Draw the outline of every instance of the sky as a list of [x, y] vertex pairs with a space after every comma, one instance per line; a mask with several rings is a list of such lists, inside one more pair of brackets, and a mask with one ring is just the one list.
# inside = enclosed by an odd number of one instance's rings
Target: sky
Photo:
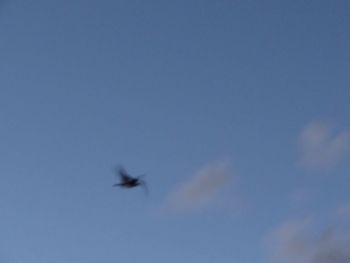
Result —
[[[150, 1], [132, 0], [68, 1], [46, 0], [0, 0], [0, 263], [160, 262], [227, 263], [346, 263], [350, 262], [350, 108], [350, 2], [346, 0], [266, 0], [206, 0]], [[111, 187], [116, 181], [114, 168], [120, 163], [134, 176], [145, 173], [150, 192], [148, 197], [138, 188], [128, 190]]]

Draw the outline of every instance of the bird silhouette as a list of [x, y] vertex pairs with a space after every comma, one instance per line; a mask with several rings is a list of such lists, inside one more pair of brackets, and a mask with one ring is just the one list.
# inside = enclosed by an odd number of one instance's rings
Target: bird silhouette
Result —
[[118, 186], [124, 188], [133, 188], [139, 186], [143, 187], [144, 190], [147, 195], [148, 193], [148, 188], [145, 181], [141, 178], [145, 176], [146, 175], [142, 175], [137, 177], [133, 177], [121, 166], [119, 166], [116, 172], [117, 172], [117, 177], [119, 177], [120, 181], [119, 183], [115, 183], [113, 186], [113, 187], [117, 187]]

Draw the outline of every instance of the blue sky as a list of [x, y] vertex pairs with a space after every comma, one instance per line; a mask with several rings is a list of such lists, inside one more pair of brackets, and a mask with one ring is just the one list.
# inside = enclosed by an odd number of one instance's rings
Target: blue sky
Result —
[[[349, 226], [346, 222], [350, 214], [349, 174], [350, 128], [350, 2], [345, 0], [241, 1], [134, 1], [88, 0], [66, 1], [42, 0], [32, 1], [0, 0], [0, 175], [0, 262], [52, 262], [146, 262], [218, 262], [257, 263], [286, 262], [290, 259], [303, 263], [330, 262], [330, 255], [338, 251], [338, 263], [349, 246]], [[146, 173], [151, 193], [146, 198], [140, 188], [127, 191], [111, 187], [114, 183], [113, 166], [122, 163], [133, 174]], [[303, 252], [291, 249], [296, 239]]]

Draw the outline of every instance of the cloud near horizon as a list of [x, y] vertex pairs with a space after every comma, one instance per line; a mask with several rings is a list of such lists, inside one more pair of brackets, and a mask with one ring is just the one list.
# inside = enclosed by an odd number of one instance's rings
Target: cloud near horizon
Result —
[[229, 162], [218, 162], [216, 163], [212, 163], [205, 166], [200, 169], [179, 187], [172, 192], [167, 199], [165, 205], [166, 209], [176, 212], [186, 212], [201, 209], [210, 206], [223, 190], [226, 185], [230, 183], [233, 174], [231, 166]]
[[296, 263], [346, 263], [350, 262], [350, 231], [340, 231], [334, 226], [332, 226], [322, 229], [318, 235], [315, 231], [314, 221], [309, 218], [305, 219], [297, 220], [290, 220], [285, 222], [278, 226], [273, 230], [265, 241], [268, 248], [270, 262], [275, 263]]
[[327, 169], [335, 167], [345, 156], [346, 154], [350, 152], [350, 131], [346, 131], [340, 132], [336, 134], [331, 129], [330, 125], [323, 123], [318, 122], [314, 122], [306, 126], [301, 133], [299, 140], [299, 144], [301, 151], [301, 164], [305, 167], [315, 169]]

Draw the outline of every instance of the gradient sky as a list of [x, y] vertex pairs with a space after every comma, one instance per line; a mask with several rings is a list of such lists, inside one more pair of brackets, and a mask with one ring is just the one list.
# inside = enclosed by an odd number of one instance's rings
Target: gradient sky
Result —
[[[56, 1], [52, 0], [4, 0], [0, 5], [0, 263], [55, 263], [136, 262], [251, 263], [272, 262], [266, 243], [273, 244], [268, 237], [278, 232], [277, 240], [290, 238], [285, 234], [296, 225], [301, 229], [311, 224], [310, 232], [321, 232], [329, 226], [340, 225], [341, 217], [350, 216], [350, 73], [350, 2], [346, 0], [288, 0], [284, 1], [236, 0], [167, 1], [101, 0]], [[113, 166], [122, 163], [133, 174], [146, 173], [151, 195], [145, 196], [141, 189], [124, 190], [111, 187], [114, 182]], [[312, 223], [284, 223], [308, 218]], [[277, 232], [282, 224], [288, 231]], [[282, 246], [276, 253], [286, 255]], [[342, 230], [350, 230], [345, 222]]]

